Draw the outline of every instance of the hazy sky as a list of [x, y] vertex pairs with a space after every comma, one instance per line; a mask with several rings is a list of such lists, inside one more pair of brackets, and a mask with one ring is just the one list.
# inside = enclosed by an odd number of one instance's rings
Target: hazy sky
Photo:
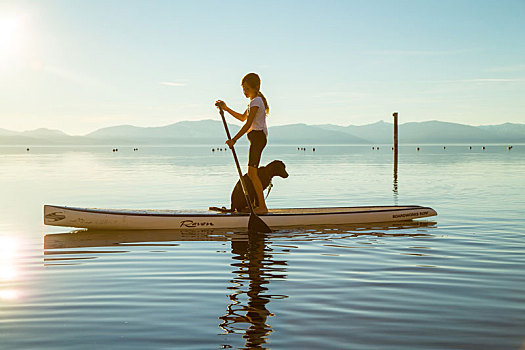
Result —
[[137, 1], [57, 0], [35, 1], [0, 1], [0, 129], [25, 130], [43, 127], [60, 129], [71, 134], [83, 134], [105, 126], [128, 124], [143, 126], [160, 126], [183, 120], [219, 118], [213, 103], [218, 98], [224, 99], [234, 109], [242, 111], [247, 103], [240, 87], [240, 80], [246, 72], [258, 72], [271, 109], [269, 125], [300, 123], [366, 124], [382, 120], [391, 121], [391, 112], [399, 111], [401, 122], [435, 119], [476, 125], [509, 122], [525, 123], [525, 0], [353, 1]]

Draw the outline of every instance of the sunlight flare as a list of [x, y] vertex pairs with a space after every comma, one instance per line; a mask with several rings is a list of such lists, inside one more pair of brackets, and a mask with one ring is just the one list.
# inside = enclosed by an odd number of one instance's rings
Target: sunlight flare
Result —
[[15, 290], [3, 290], [1, 291], [0, 292], [0, 300], [14, 300], [19, 298], [19, 293]]
[[0, 17], [0, 52], [2, 52], [2, 56], [9, 54], [16, 50], [19, 45], [22, 38], [24, 24], [25, 20], [23, 16], [19, 15], [12, 15], [8, 16], [4, 16]]
[[8, 237], [0, 237], [0, 281], [14, 280], [17, 274], [15, 268], [14, 260], [16, 256], [17, 246], [18, 246], [17, 242], [14, 238]]
[[0, 50], [3, 52], [7, 52], [11, 49], [13, 45], [16, 40], [17, 33], [20, 28], [20, 19], [16, 18], [0, 18]]

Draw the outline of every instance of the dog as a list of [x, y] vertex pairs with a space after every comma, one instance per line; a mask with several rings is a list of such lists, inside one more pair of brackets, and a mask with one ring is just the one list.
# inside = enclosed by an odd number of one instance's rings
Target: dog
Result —
[[[258, 175], [264, 191], [270, 184], [273, 177], [278, 176], [286, 179], [289, 175], [283, 162], [279, 160], [275, 160], [264, 166], [258, 168]], [[240, 180], [236, 184], [231, 195], [231, 206], [228, 212], [244, 212], [248, 211], [248, 208]], [[252, 207], [257, 207], [259, 203], [253, 184], [253, 183], [246, 173], [243, 177], [248, 190], [249, 196], [252, 202]]]

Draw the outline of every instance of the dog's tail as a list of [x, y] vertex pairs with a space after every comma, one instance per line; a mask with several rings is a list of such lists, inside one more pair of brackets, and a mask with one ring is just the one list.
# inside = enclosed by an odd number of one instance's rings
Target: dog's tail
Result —
[[215, 211], [223, 213], [232, 213], [236, 210], [230, 208], [230, 209], [227, 208], [223, 206], [224, 207], [218, 208], [220, 207], [214, 207], [213, 206], [209, 207], [210, 212], [211, 211]]

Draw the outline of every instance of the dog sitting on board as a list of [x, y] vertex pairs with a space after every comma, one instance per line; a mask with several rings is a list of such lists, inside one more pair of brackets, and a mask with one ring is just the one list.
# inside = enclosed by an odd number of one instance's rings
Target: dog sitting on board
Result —
[[[258, 175], [262, 185], [263, 191], [270, 186], [272, 178], [276, 176], [279, 176], [286, 179], [289, 175], [286, 170], [285, 164], [279, 160], [275, 160], [264, 166], [258, 168]], [[232, 192], [230, 209], [224, 208], [210, 207], [210, 210], [214, 210], [222, 212], [245, 212], [249, 211], [240, 180], [236, 184]], [[253, 183], [246, 173], [243, 177], [248, 190], [249, 196], [252, 202], [252, 207], [257, 207], [259, 203], [253, 184]]]

